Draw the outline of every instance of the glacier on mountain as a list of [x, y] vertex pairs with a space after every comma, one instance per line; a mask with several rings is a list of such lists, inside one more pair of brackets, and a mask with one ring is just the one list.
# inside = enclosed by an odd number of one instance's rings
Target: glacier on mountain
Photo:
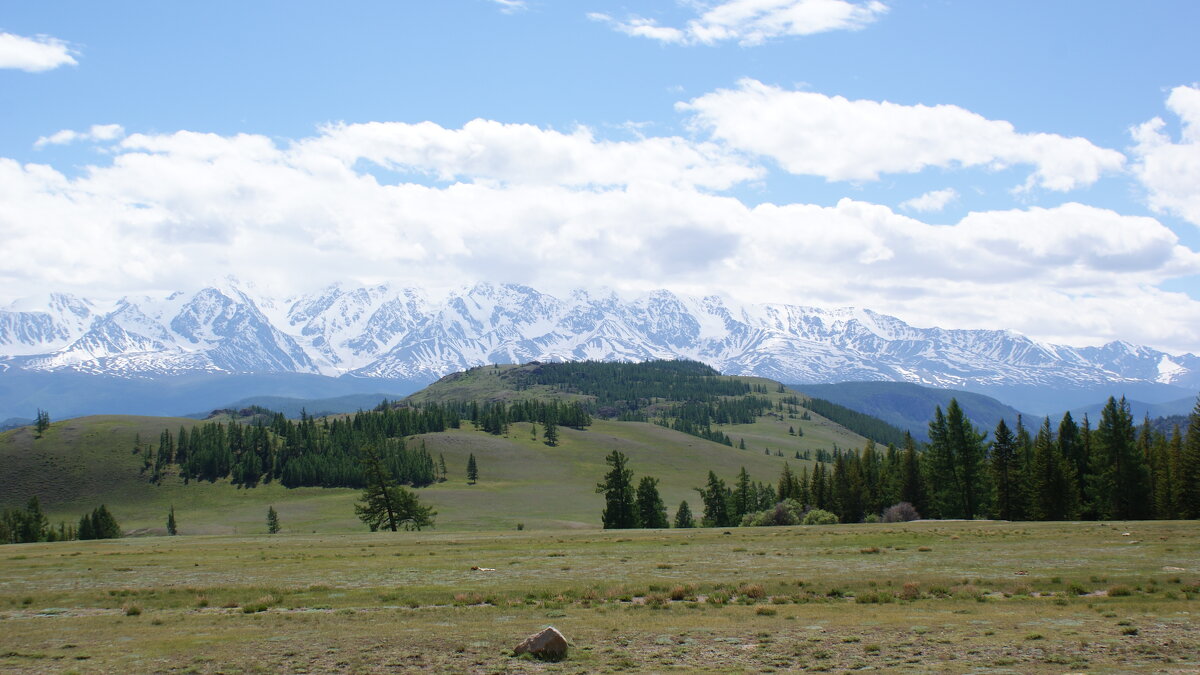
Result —
[[426, 381], [473, 366], [499, 362], [688, 358], [705, 362], [726, 373], [764, 376], [790, 383], [823, 383], [856, 380], [904, 381], [943, 387], [1023, 385], [1069, 386], [1131, 382], [1159, 383], [1194, 389], [1200, 386], [1200, 359], [1191, 354], [1178, 356], [1118, 341], [1094, 348], [1047, 344], [1010, 331], [916, 328], [897, 318], [860, 308], [825, 309], [785, 304], [739, 304], [718, 296], [691, 297], [660, 290], [625, 300], [611, 291], [576, 290], [560, 298], [517, 284], [479, 284], [434, 297], [420, 288], [384, 284], [368, 287], [335, 286], [290, 298], [271, 297], [229, 278], [219, 285], [160, 297], [125, 297], [114, 303], [60, 293], [24, 300], [0, 311], [0, 370], [70, 371], [132, 377], [211, 373], [299, 373]]

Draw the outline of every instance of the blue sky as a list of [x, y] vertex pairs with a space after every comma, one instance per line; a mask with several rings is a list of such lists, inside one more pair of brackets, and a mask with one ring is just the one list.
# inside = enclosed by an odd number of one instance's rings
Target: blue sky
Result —
[[8, 253], [0, 269], [0, 301], [57, 290], [110, 297], [192, 287], [230, 273], [285, 295], [324, 284], [394, 282], [439, 287], [479, 281], [527, 283], [549, 292], [602, 285], [633, 293], [663, 287], [687, 293], [723, 293], [742, 300], [872, 308], [922, 326], [1012, 328], [1038, 338], [1083, 345], [1123, 339], [1177, 351], [1200, 350], [1200, 50], [1194, 45], [1200, 5], [1193, 2], [927, 2], [820, 0], [722, 0], [665, 2], [446, 0], [442, 2], [274, 3], [0, 3], [0, 234]]

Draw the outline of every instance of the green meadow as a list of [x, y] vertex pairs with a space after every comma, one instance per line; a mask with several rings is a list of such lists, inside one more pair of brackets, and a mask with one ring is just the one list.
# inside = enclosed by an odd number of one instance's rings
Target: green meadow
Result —
[[[5, 546], [0, 553], [0, 666], [4, 672], [535, 672], [735, 672], [880, 670], [886, 672], [1196, 672], [1200, 667], [1200, 529], [1195, 522], [1065, 523], [929, 522], [886, 525], [623, 531], [588, 530], [183, 536]], [[548, 624], [560, 628], [573, 644], [563, 663], [549, 664], [510, 656], [516, 641]]]

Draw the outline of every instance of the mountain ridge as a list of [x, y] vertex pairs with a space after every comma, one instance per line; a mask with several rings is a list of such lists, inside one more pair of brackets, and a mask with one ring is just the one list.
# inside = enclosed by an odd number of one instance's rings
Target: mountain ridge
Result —
[[1086, 388], [1114, 384], [1163, 388], [1163, 401], [1200, 390], [1200, 356], [1176, 355], [1119, 341], [1098, 347], [1074, 347], [1041, 342], [1007, 330], [918, 328], [892, 316], [861, 308], [823, 309], [799, 305], [738, 303], [718, 296], [686, 296], [659, 289], [627, 300], [610, 291], [575, 290], [561, 298], [515, 284], [479, 284], [435, 296], [419, 288], [387, 284], [365, 287], [330, 286], [318, 292], [279, 299], [228, 278], [224, 282], [191, 292], [123, 298], [113, 303], [56, 292], [0, 310], [0, 371], [75, 372], [131, 378], [150, 378], [207, 373], [293, 373], [429, 383], [446, 374], [489, 363], [521, 363], [532, 361], [694, 359], [732, 375], [752, 375], [792, 383], [829, 383], [855, 380], [908, 382], [929, 386], [983, 391], [997, 387]]

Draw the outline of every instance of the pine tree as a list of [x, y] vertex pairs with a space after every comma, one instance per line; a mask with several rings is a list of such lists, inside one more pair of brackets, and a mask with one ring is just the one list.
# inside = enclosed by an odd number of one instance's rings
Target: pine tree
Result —
[[50, 418], [48, 412], [39, 408], [37, 410], [35, 422], [35, 431], [36, 437], [40, 438], [45, 431], [50, 427]]
[[433, 525], [433, 517], [437, 514], [430, 507], [421, 505], [416, 494], [400, 486], [386, 467], [376, 447], [368, 445], [362, 451], [362, 472], [366, 483], [360, 503], [355, 506], [356, 515], [373, 531], [385, 528], [395, 532], [400, 528], [417, 530]]
[[641, 477], [636, 493], [637, 508], [641, 527], [653, 529], [659, 529], [669, 527], [666, 509], [657, 488], [659, 480], [648, 476]]
[[912, 504], [919, 513], [926, 513], [923, 509], [927, 508], [926, 495], [922, 479], [920, 461], [916, 451], [916, 444], [910, 433], [906, 432], [904, 439], [904, 449], [900, 461], [899, 497], [898, 501]]
[[694, 519], [686, 499], [680, 503], [675, 516], [674, 523], [674, 528], [690, 528], [695, 527]]
[[445, 482], [447, 479], [447, 469], [445, 460], [443, 454], [439, 454], [439, 475], [438, 482]]
[[269, 506], [266, 519], [267, 523], [268, 533], [273, 534], [280, 532], [281, 527], [277, 511], [271, 506]]
[[1180, 452], [1179, 467], [1177, 482], [1178, 488], [1177, 510], [1181, 519], [1200, 519], [1200, 398], [1189, 417], [1188, 430]]
[[627, 457], [615, 449], [606, 459], [606, 463], [611, 467], [601, 483], [597, 485], [595, 492], [604, 494], [606, 505], [601, 517], [604, 529], [626, 529], [638, 527], [639, 523], [634, 490], [632, 482], [633, 478], [632, 472], [627, 467]]
[[1147, 515], [1146, 507], [1151, 497], [1148, 490], [1147, 469], [1143, 456], [1138, 450], [1128, 402], [1122, 397], [1119, 403], [1111, 396], [1103, 409], [1101, 419], [1093, 435], [1093, 502], [1100, 518], [1127, 519], [1140, 519]]
[[173, 536], [178, 534], [174, 507], [171, 504], [169, 511], [167, 522], [167, 534]]
[[558, 440], [557, 425], [553, 419], [547, 418], [543, 424], [543, 438], [545, 444], [552, 447], [557, 446]]
[[720, 479], [710, 470], [705, 488], [695, 488], [700, 495], [704, 506], [704, 511], [701, 524], [706, 527], [724, 527], [733, 525], [730, 510], [730, 495], [724, 481]]
[[469, 456], [467, 467], [467, 474], [468, 484], [472, 485], [476, 483], [478, 478], [478, 473], [476, 460], [472, 452]]
[[102, 505], [93, 511], [91, 517], [91, 528], [94, 539], [103, 539], [118, 538], [122, 537], [122, 532], [120, 527], [105, 505]]
[[743, 516], [755, 510], [757, 499], [748, 473], [745, 467], [741, 467], [733, 494], [733, 512], [732, 517], [734, 523], [740, 523]]
[[1059, 445], [1052, 436], [1049, 420], [1048, 416], [1044, 421], [1034, 441], [1034, 458], [1029, 480], [1031, 499], [1030, 517], [1037, 520], [1065, 520], [1073, 518], [1077, 511], [1074, 468], [1059, 452]]
[[1017, 450], [1016, 441], [1005, 421], [1001, 418], [994, 431], [990, 456], [994, 490], [993, 507], [996, 518], [1003, 520], [1019, 520], [1023, 518], [1023, 496], [1021, 457]]

